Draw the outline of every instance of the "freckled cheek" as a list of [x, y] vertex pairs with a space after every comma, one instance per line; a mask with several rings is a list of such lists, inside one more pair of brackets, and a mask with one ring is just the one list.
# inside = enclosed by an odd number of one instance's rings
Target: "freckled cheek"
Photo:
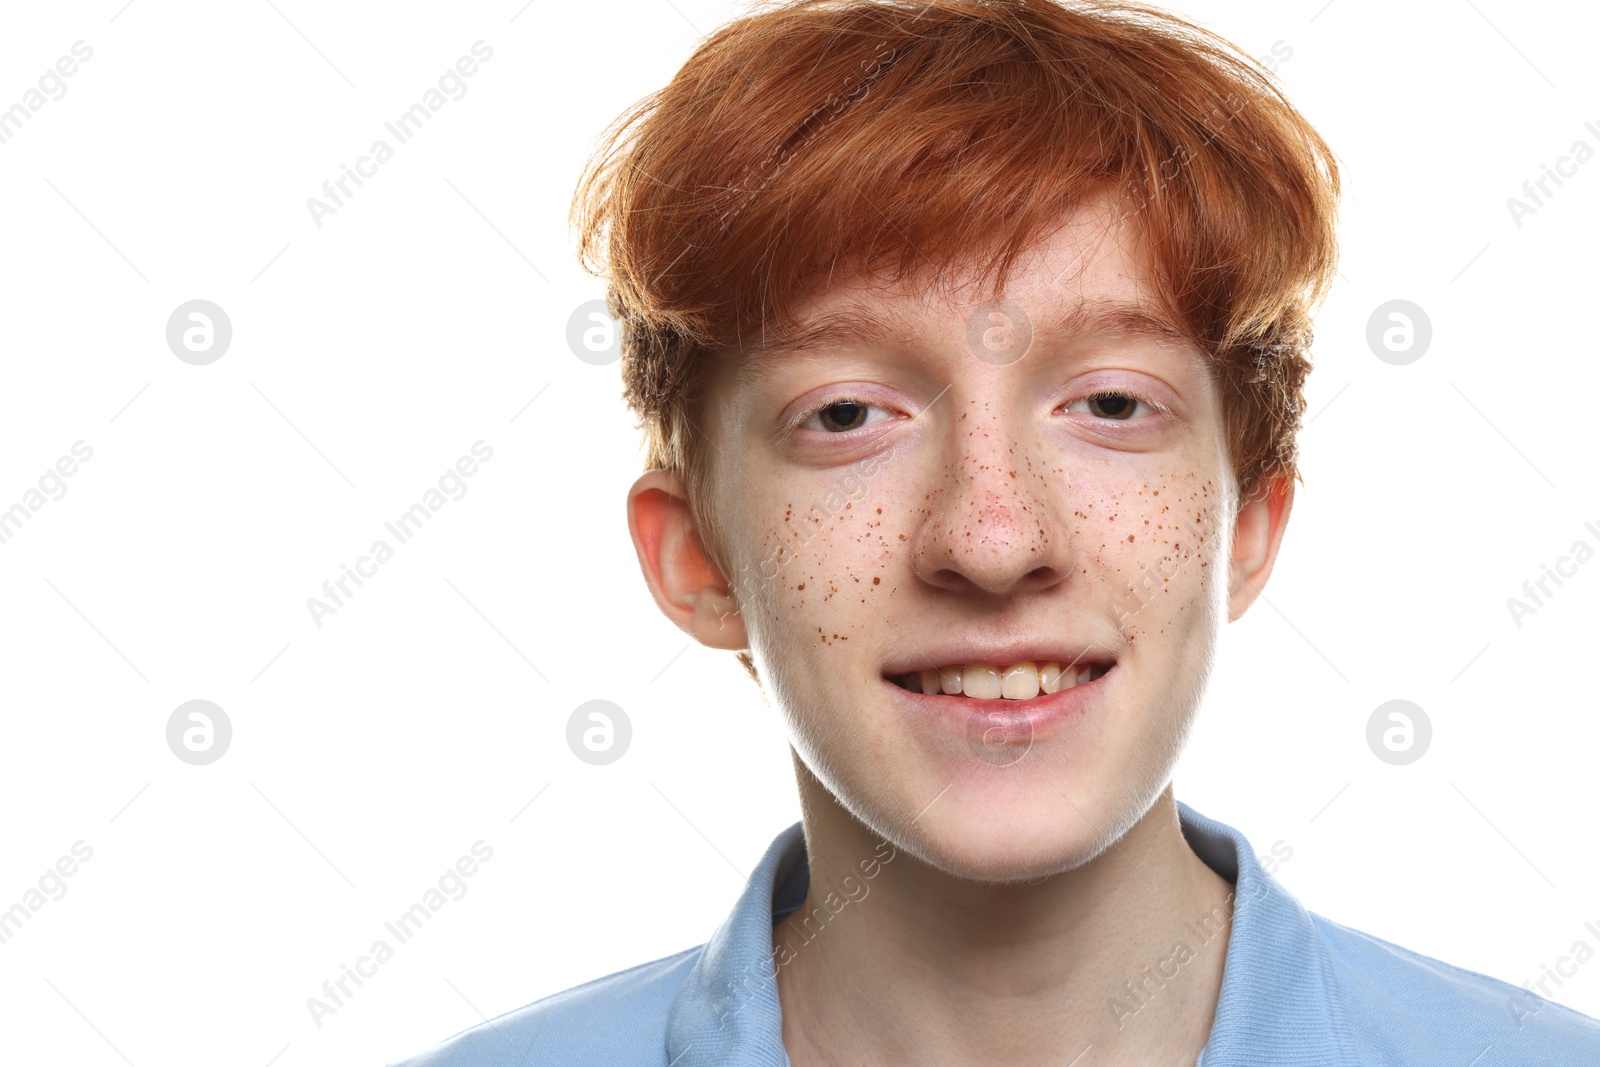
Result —
[[1224, 545], [1215, 528], [1210, 501], [1206, 495], [1171, 488], [1194, 478], [1171, 477], [1142, 486], [1133, 486], [1080, 508], [1076, 535], [1080, 551], [1079, 577], [1095, 582], [1127, 636], [1135, 638], [1165, 632], [1190, 630], [1205, 622], [1219, 582], [1226, 578], [1226, 566], [1219, 563]]
[[846, 650], [871, 630], [870, 623], [876, 616], [865, 600], [889, 590], [883, 530], [888, 528], [882, 508], [861, 498], [840, 496], [825, 498], [805, 508], [786, 502], [762, 508], [760, 532], [744, 543], [756, 546], [735, 567], [746, 577], [734, 586], [747, 624], [755, 629], [753, 636], [770, 635], [769, 647], [791, 649]]

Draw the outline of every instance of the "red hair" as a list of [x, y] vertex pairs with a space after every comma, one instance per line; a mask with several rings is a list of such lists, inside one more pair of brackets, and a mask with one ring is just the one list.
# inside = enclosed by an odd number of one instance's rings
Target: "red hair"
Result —
[[697, 411], [709, 355], [788, 327], [798, 300], [839, 269], [891, 267], [894, 279], [976, 266], [998, 296], [1017, 255], [1095, 193], [1113, 188], [1137, 215], [1156, 299], [1210, 359], [1221, 388], [1230, 455], [1243, 497], [1277, 477], [1297, 478], [1295, 437], [1303, 412], [1312, 312], [1335, 273], [1338, 167], [1329, 148], [1263, 69], [1227, 41], [1168, 12], [1123, 0], [779, 0], [719, 28], [702, 43], [667, 86], [636, 104], [613, 123], [582, 176], [571, 208], [584, 266], [608, 279], [608, 308], [620, 324], [625, 394], [646, 435], [647, 465], [679, 471], [712, 558], [718, 554], [703, 492], [709, 461]]

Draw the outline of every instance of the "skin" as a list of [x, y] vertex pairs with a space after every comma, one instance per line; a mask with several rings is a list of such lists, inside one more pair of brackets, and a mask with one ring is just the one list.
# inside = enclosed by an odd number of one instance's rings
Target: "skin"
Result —
[[[1004, 296], [1034, 326], [1031, 345], [1019, 360], [982, 358], [968, 342], [968, 321], [984, 296], [965, 274], [942, 286], [889, 285], [866, 273], [835, 280], [801, 305], [801, 320], [857, 304], [900, 313], [906, 326], [881, 344], [857, 343], [766, 360], [757, 375], [731, 358], [714, 367], [702, 427], [715, 447], [710, 491], [721, 567], [695, 528], [680, 480], [668, 471], [646, 472], [629, 493], [629, 522], [642, 568], [661, 611], [708, 647], [749, 651], [790, 734], [813, 882], [798, 918], [822, 906], [825, 926], [779, 923], [774, 931], [784, 1041], [793, 1064], [1065, 1064], [1092, 1065], [1193, 1064], [1209, 1036], [1222, 979], [1233, 887], [1193, 854], [1180, 832], [1170, 777], [1199, 705], [1221, 626], [1245, 612], [1269, 577], [1292, 505], [1292, 484], [1279, 478], [1250, 500], [1239, 500], [1224, 431], [1220, 389], [1194, 346], [1128, 331], [1063, 332], [1052, 325], [1079, 301], [1153, 301], [1133, 222], [1095, 200], [1022, 258]], [[1037, 734], [1016, 759], [981, 759], [958, 729], [908, 712], [881, 672], [922, 646], [1014, 637], [1088, 643], [1116, 660], [1078, 721]], [[1194, 953], [1136, 1013], [1114, 1013], [1113, 1004], [1181, 942]], [[1186, 924], [1219, 916], [1220, 934], [1202, 945]], [[794, 419], [823, 403], [853, 401], [811, 417]]]

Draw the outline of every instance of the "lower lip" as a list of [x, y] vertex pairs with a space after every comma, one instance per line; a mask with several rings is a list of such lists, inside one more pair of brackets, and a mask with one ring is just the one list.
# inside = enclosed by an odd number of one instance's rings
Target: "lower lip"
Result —
[[1027, 700], [976, 699], [963, 696], [912, 692], [886, 679], [882, 679], [897, 701], [919, 716], [936, 719], [970, 740], [989, 736], [989, 745], [1025, 744], [1083, 717], [1117, 669], [1114, 664], [1100, 677], [1051, 694], [1043, 694]]

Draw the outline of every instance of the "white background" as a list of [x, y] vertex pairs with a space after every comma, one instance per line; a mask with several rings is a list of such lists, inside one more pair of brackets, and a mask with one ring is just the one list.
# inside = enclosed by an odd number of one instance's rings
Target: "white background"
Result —
[[[623, 499], [642, 459], [615, 365], [587, 366], [566, 345], [568, 316], [603, 289], [577, 268], [565, 211], [583, 160], [606, 122], [669, 77], [731, 6], [690, 0], [332, 5], [114, 0], [75, 5], [7, 5], [0, 37], [0, 107], [10, 107], [79, 39], [95, 53], [1, 150], [0, 509], [13, 505], [80, 439], [94, 455], [0, 550], [4, 692], [0, 908], [10, 907], [79, 839], [94, 854], [0, 951], [0, 1060], [100, 1065], [385, 1063], [551, 992], [705, 941], [773, 836], [798, 817], [783, 730], [731, 656], [691, 646], [650, 602], [625, 531]], [[1600, 737], [1593, 675], [1600, 560], [1585, 566], [1519, 628], [1505, 602], [1600, 521], [1595, 464], [1597, 159], [1517, 227], [1505, 202], [1600, 121], [1592, 55], [1600, 18], [1582, 4], [1195, 2], [1180, 8], [1257, 56], [1292, 49], [1277, 73], [1344, 164], [1341, 276], [1319, 321], [1300, 497], [1268, 598], [1232, 627], [1177, 785], [1180, 799], [1244, 832], [1261, 853], [1280, 839], [1294, 850], [1277, 875], [1313, 912], [1520, 986], [1600, 924], [1600, 871], [1592, 819]], [[467, 487], [319, 629], [305, 606], [480, 438], [495, 450]], [[440, 112], [319, 229], [306, 203], [481, 38], [495, 53]], [[446, 908], [319, 1028], [306, 1004], [480, 839], [495, 851]], [[1394, 697], [1418, 702], [1435, 727], [1431, 750], [1410, 767], [1381, 764], [1364, 740], [1372, 709]], [[633, 721], [633, 747], [612, 766], [582, 764], [564, 742], [571, 710], [595, 697], [617, 702]], [[209, 367], [180, 363], [165, 344], [167, 316], [196, 297], [221, 304], [234, 326], [231, 348]], [[1381, 363], [1364, 340], [1372, 309], [1395, 297], [1417, 302], [1433, 321], [1432, 347], [1408, 367]], [[167, 717], [196, 697], [224, 707], [235, 736], [218, 763], [190, 767], [166, 747]], [[1553, 998], [1600, 1016], [1600, 960], [1581, 967]]]

